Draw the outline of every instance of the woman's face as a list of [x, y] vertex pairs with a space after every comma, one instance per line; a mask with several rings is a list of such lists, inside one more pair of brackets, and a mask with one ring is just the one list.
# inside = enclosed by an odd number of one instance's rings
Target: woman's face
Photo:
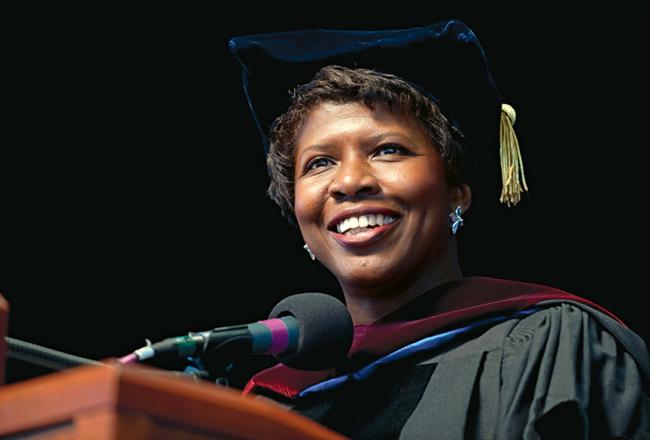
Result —
[[361, 103], [323, 103], [311, 111], [297, 138], [295, 164], [295, 213], [304, 239], [316, 256], [337, 278], [343, 287], [406, 286], [438, 261], [450, 241], [448, 216], [451, 210], [451, 191], [446, 182], [445, 171], [439, 154], [414, 118], [393, 113], [379, 105], [372, 111]]

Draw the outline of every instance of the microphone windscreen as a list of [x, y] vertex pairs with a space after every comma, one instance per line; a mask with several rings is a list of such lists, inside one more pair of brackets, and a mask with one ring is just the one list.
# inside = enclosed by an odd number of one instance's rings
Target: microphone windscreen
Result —
[[353, 336], [353, 326], [351, 317], [345, 305], [337, 299], [329, 295], [314, 292], [292, 295], [279, 302], [270, 313], [269, 318], [280, 318], [286, 316], [294, 316], [298, 322], [299, 332], [298, 345], [295, 351], [276, 354], [275, 356], [278, 361], [290, 367], [305, 370], [319, 370], [331, 368], [345, 357], [351, 345]]

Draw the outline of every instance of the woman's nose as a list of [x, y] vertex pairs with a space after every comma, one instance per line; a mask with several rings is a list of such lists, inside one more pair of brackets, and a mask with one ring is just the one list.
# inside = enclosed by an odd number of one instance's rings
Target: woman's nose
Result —
[[360, 196], [376, 194], [379, 190], [379, 183], [369, 164], [361, 160], [354, 159], [347, 161], [343, 161], [338, 167], [330, 186], [330, 196], [338, 200], [348, 198], [355, 198]]

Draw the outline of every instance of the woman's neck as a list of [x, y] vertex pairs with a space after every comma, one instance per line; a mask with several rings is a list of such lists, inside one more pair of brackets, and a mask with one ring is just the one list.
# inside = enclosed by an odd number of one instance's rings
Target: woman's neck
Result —
[[435, 287], [448, 282], [461, 279], [463, 275], [458, 262], [456, 246], [454, 241], [442, 257], [437, 259], [437, 263], [431, 265], [408, 283], [399, 283], [402, 285], [361, 286], [342, 285], [347, 307], [350, 312], [354, 324], [356, 325], [372, 323], [401, 307], [419, 296]]

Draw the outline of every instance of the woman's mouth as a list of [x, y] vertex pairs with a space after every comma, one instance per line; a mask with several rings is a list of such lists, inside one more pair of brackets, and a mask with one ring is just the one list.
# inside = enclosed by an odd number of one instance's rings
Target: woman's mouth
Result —
[[375, 243], [382, 239], [391, 230], [396, 226], [400, 218], [396, 216], [370, 215], [363, 215], [365, 216], [352, 217], [341, 222], [334, 227], [330, 232], [335, 240], [343, 246], [353, 248], [367, 246]]

